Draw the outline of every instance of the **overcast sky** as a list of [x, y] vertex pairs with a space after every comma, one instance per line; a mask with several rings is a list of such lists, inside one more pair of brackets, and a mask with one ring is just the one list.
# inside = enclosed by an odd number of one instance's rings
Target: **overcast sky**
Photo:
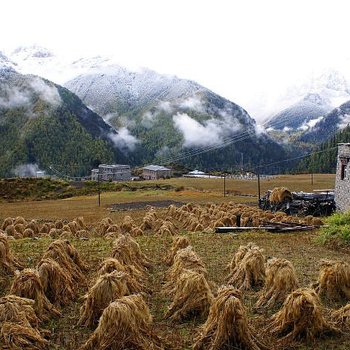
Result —
[[96, 0], [2, 0], [0, 4], [1, 13], [0, 24], [0, 50], [8, 51], [20, 45], [39, 44], [65, 56], [112, 55], [123, 65], [149, 67], [161, 73], [167, 73], [194, 80], [222, 95], [244, 106], [246, 100], [257, 97], [261, 91], [279, 92], [283, 87], [293, 84], [306, 75], [325, 67], [344, 66], [350, 56], [349, 33], [349, 1], [332, 0], [328, 1], [317, 0], [212, 0]]

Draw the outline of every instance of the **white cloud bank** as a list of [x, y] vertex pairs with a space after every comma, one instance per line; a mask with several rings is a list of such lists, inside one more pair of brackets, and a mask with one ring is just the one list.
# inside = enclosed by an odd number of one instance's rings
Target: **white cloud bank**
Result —
[[121, 127], [121, 128], [116, 130], [118, 134], [113, 134], [111, 132], [108, 136], [117, 148], [121, 150], [123, 152], [134, 151], [136, 147], [136, 145], [140, 142], [135, 136], [131, 135], [129, 130], [125, 127]]
[[191, 147], [212, 146], [220, 144], [224, 141], [224, 137], [240, 130], [241, 126], [236, 120], [232, 119], [228, 122], [227, 120], [213, 119], [206, 120], [202, 124], [192, 118], [184, 113], [178, 113], [172, 117], [176, 129], [178, 129], [182, 134], [184, 138], [184, 147]]

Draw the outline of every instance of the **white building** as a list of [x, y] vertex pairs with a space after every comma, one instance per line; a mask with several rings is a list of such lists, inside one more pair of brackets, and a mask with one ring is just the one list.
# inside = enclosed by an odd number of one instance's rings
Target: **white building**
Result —
[[337, 209], [341, 211], [346, 211], [350, 210], [350, 143], [340, 143], [338, 145], [337, 168], [335, 186], [335, 200]]
[[150, 166], [143, 167], [143, 171], [142, 176], [145, 180], [154, 180], [162, 178], [168, 178], [172, 176], [172, 170], [163, 166], [155, 165], [148, 165]]
[[112, 165], [104, 164], [100, 164], [98, 168], [99, 169], [93, 169], [91, 173], [91, 179], [94, 181], [130, 181], [131, 179], [131, 169], [129, 165], [111, 164]]

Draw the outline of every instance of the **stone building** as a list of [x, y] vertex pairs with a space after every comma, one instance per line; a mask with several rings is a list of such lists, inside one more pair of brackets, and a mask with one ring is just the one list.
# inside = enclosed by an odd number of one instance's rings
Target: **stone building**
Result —
[[341, 211], [346, 211], [350, 210], [350, 143], [339, 143], [338, 146], [337, 169], [336, 173], [335, 192], [335, 200], [337, 209]]
[[100, 164], [98, 168], [99, 169], [93, 169], [91, 173], [91, 179], [94, 181], [130, 181], [131, 179], [131, 170], [129, 165], [111, 164], [112, 165], [104, 164]]
[[153, 165], [148, 165], [150, 166], [143, 167], [142, 177], [146, 180], [154, 180], [162, 178], [168, 178], [172, 176], [172, 170], [163, 166]]

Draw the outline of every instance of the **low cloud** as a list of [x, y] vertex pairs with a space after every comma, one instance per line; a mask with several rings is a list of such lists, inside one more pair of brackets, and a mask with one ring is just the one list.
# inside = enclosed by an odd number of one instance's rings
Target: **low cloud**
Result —
[[35, 177], [37, 176], [37, 172], [40, 171], [39, 166], [35, 163], [36, 164], [30, 163], [26, 163], [28, 164], [22, 164], [18, 166], [14, 169], [12, 171], [15, 176], [24, 177]]
[[308, 120], [310, 121], [305, 121], [298, 129], [302, 131], [306, 131], [311, 129], [319, 122], [325, 117], [321, 116], [319, 117], [314, 119]]
[[205, 107], [200, 98], [198, 97], [192, 96], [184, 100], [180, 103], [179, 107], [185, 109], [190, 109], [200, 113], [205, 113]]
[[190, 147], [213, 146], [224, 142], [224, 138], [231, 135], [241, 129], [241, 125], [237, 121], [231, 118], [229, 124], [226, 119], [210, 119], [200, 123], [186, 114], [184, 113], [177, 113], [173, 118], [174, 125], [182, 134], [184, 138], [184, 147]]
[[345, 114], [340, 117], [340, 122], [339, 120], [338, 127], [339, 129], [343, 129], [349, 125], [350, 123], [350, 116], [349, 114]]
[[12, 108], [16, 108], [26, 106], [30, 104], [30, 94], [28, 90], [20, 90], [19, 88], [15, 87], [7, 87], [5, 91], [5, 95], [4, 97], [0, 97], [0, 107], [8, 109]]
[[140, 142], [135, 136], [131, 135], [129, 131], [126, 127], [123, 127], [117, 130], [116, 130], [118, 134], [116, 134], [110, 133], [108, 136], [117, 148], [124, 152], [134, 151], [136, 147], [136, 145]]
[[50, 85], [47, 83], [42, 79], [38, 77], [34, 77], [30, 82], [30, 86], [34, 89], [36, 93], [38, 93], [41, 99], [45, 101], [54, 106], [59, 106], [62, 102], [61, 98], [57, 89], [54, 85]]

